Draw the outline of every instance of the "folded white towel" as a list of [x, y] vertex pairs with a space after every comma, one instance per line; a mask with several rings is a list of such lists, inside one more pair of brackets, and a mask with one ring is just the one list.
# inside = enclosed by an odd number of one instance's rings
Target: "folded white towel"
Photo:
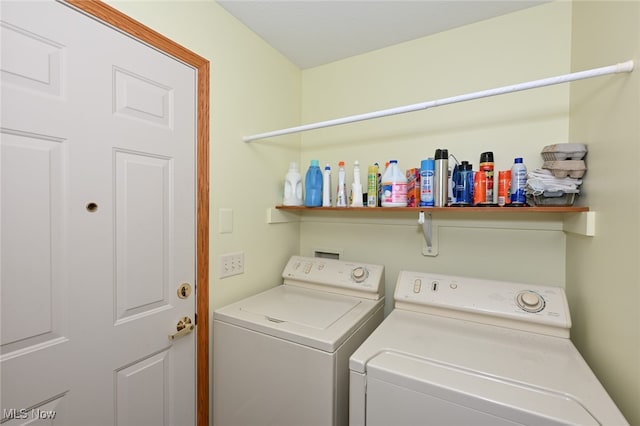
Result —
[[581, 184], [583, 180], [569, 177], [558, 178], [553, 175], [550, 170], [544, 169], [536, 169], [527, 173], [527, 193], [539, 195], [546, 191], [551, 192], [563, 191], [564, 192], [576, 192]]

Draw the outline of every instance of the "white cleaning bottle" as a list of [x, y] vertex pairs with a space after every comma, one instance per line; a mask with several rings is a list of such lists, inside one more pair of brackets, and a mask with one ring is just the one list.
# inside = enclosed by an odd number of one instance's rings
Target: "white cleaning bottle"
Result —
[[339, 164], [338, 183], [336, 203], [336, 207], [347, 207], [346, 193], [345, 176], [344, 161], [340, 161]]
[[401, 172], [397, 164], [397, 160], [391, 160], [389, 166], [386, 170], [382, 178], [382, 207], [407, 207], [407, 180], [406, 175]]
[[323, 180], [323, 196], [322, 207], [332, 207], [331, 191], [332, 193], [331, 176], [331, 169], [329, 164], [326, 164], [324, 169]]
[[301, 206], [303, 203], [302, 179], [297, 162], [290, 162], [289, 169], [285, 177], [283, 205], [288, 206]]
[[362, 186], [360, 176], [359, 162], [356, 160], [354, 163], [353, 177], [352, 190], [352, 198], [351, 207], [363, 207], [363, 197]]

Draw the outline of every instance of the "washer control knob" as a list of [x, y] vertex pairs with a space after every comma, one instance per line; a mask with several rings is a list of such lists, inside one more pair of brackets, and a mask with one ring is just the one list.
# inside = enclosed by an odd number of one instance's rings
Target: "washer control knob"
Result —
[[354, 281], [359, 283], [364, 281], [367, 277], [368, 275], [368, 271], [363, 267], [357, 267], [352, 270], [351, 275], [351, 276]]
[[544, 309], [545, 305], [544, 299], [538, 294], [532, 291], [523, 291], [517, 294], [516, 301], [520, 308], [527, 312], [533, 312], [531, 313], [539, 312]]

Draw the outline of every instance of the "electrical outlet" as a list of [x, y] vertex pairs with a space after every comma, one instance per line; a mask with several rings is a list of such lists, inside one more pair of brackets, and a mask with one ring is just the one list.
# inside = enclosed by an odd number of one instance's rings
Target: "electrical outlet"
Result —
[[220, 278], [223, 278], [244, 273], [244, 252], [237, 252], [225, 254], [220, 256], [220, 267], [219, 274]]

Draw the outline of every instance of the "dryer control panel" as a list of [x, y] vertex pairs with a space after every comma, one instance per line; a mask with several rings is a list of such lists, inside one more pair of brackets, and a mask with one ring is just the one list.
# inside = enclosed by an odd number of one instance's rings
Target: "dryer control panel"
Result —
[[402, 309], [468, 320], [564, 337], [568, 337], [571, 323], [568, 305], [564, 289], [556, 287], [488, 280], [468, 277], [453, 276], [421, 272], [401, 271], [396, 284], [395, 297], [395, 307]]
[[323, 258], [292, 256], [283, 271], [284, 284], [320, 289], [326, 291], [378, 300], [384, 296], [385, 289], [384, 280], [384, 266], [380, 265]]

